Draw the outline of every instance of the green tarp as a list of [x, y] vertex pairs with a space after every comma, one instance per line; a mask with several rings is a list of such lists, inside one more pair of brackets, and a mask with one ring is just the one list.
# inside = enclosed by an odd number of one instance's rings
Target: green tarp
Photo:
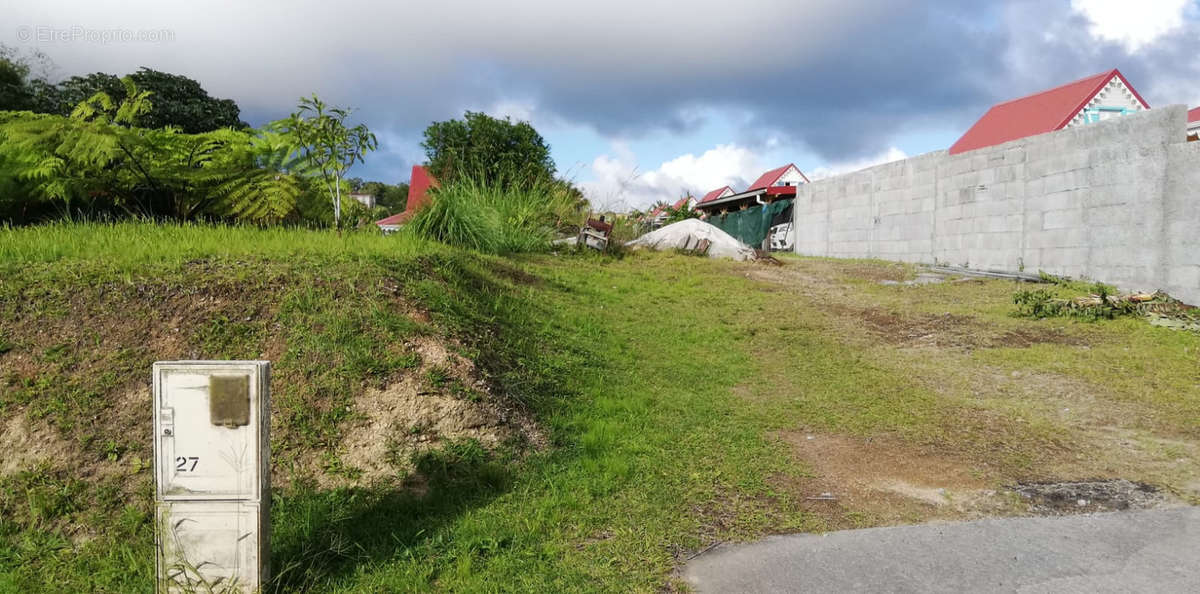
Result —
[[707, 221], [742, 242], [755, 249], [760, 249], [770, 229], [783, 213], [791, 208], [792, 200], [782, 200], [764, 205], [755, 205], [744, 210], [735, 211], [725, 214], [712, 215]]

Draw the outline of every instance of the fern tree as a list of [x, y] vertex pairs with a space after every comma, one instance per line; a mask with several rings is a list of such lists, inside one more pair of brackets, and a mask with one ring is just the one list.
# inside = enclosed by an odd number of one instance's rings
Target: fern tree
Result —
[[125, 98], [117, 104], [105, 93], [97, 93], [77, 106], [68, 118], [24, 112], [0, 112], [0, 171], [7, 172], [25, 188], [26, 200], [60, 204], [66, 211], [109, 212], [190, 218], [209, 216], [263, 222], [295, 218], [298, 204], [309, 189], [312, 172], [301, 164], [297, 142], [277, 130], [247, 131], [224, 129], [198, 134], [183, 134], [176, 128], [145, 129], [133, 127], [133, 122], [151, 109], [150, 95], [125, 78]]

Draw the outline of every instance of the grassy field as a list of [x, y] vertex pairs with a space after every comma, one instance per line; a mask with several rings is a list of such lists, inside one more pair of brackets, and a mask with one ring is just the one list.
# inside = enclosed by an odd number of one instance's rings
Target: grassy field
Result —
[[[673, 572], [691, 555], [718, 541], [751, 539], [766, 534], [1031, 512], [1010, 487], [1022, 482], [1120, 478], [1152, 484], [1173, 499], [1195, 503], [1200, 495], [1200, 335], [1155, 328], [1135, 318], [1092, 323], [1014, 318], [1011, 282], [966, 280], [921, 286], [880, 284], [912, 278], [914, 269], [890, 263], [784, 258], [781, 266], [719, 262], [673, 254], [636, 254], [615, 258], [576, 253], [498, 259], [400, 237], [296, 231], [133, 225], [71, 225], [0, 232], [0, 421], [23, 440], [3, 443], [6, 451], [26, 452], [0, 466], [0, 591], [150, 591], [152, 583], [151, 483], [147, 460], [149, 363], [160, 358], [267, 358], [274, 361], [273, 453], [275, 480], [272, 556], [276, 591], [656, 591], [683, 587]], [[395, 448], [396, 464], [380, 478], [341, 446], [371, 414], [367, 396], [417, 382], [444, 402], [483, 403], [531, 425], [494, 440], [442, 435], [423, 448]], [[462, 358], [462, 365], [435, 363], [431, 344]]]

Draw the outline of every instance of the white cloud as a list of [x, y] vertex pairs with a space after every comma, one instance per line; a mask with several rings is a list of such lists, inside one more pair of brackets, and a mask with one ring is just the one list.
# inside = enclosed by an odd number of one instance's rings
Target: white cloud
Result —
[[1096, 38], [1119, 42], [1131, 53], [1178, 29], [1183, 25], [1190, 0], [1145, 0], [1135, 3], [1119, 0], [1071, 0], [1072, 9], [1084, 15], [1090, 22], [1089, 31]]
[[[665, 162], [655, 169], [644, 171], [639, 168], [637, 158], [626, 143], [613, 143], [611, 154], [599, 155], [590, 166], [593, 179], [579, 184], [596, 209], [620, 211], [634, 209], [642, 210], [659, 201], [673, 201], [689, 192], [698, 198], [708, 191], [728, 185], [739, 192], [765, 171], [780, 164], [765, 161], [762, 155], [746, 147], [734, 144], [721, 144], [698, 155], [688, 153]], [[810, 179], [821, 179], [907, 158], [908, 154], [895, 146], [883, 152], [863, 159], [831, 163], [805, 172]]]
[[731, 144], [724, 144], [708, 150], [698, 156], [689, 153], [675, 158], [662, 164], [657, 173], [673, 179], [686, 180], [689, 186], [697, 192], [705, 192], [727, 185], [740, 186], [755, 178], [765, 170], [759, 156], [748, 148]]
[[501, 118], [507, 117], [517, 121], [532, 121], [537, 110], [537, 106], [534, 102], [527, 100], [503, 99], [494, 103], [488, 108], [482, 111], [490, 116]]
[[673, 201], [688, 193], [697, 197], [708, 191], [726, 185], [739, 189], [767, 169], [759, 156], [748, 148], [732, 144], [719, 145], [699, 155], [685, 154], [663, 163], [658, 168], [648, 171], [641, 170], [635, 155], [625, 143], [613, 143], [613, 155], [605, 154], [596, 158], [591, 165], [592, 180], [580, 184], [596, 209], [607, 210], [644, 209], [658, 201]]
[[849, 161], [838, 162], [816, 168], [807, 174], [811, 180], [822, 179], [867, 168], [872, 166], [908, 158], [907, 154], [902, 150], [894, 146], [881, 153], [867, 158]]

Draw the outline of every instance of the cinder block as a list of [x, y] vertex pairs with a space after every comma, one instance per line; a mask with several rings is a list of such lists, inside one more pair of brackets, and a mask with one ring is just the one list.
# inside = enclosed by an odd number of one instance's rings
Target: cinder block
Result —
[[1044, 215], [1042, 228], [1046, 230], [1078, 227], [1083, 224], [1082, 210], [1078, 209], [1071, 209], [1067, 210], [1046, 211]]
[[1076, 210], [1081, 208], [1083, 200], [1083, 193], [1079, 191], [1065, 191], [1045, 195], [1036, 201], [1041, 210], [1047, 211], [1070, 210]]
[[1128, 227], [1131, 223], [1141, 220], [1145, 213], [1136, 211], [1128, 205], [1117, 205], [1089, 208], [1086, 213], [1087, 225], [1094, 227], [1117, 226]]
[[1058, 172], [1049, 174], [1044, 177], [1044, 193], [1049, 194], [1071, 190], [1077, 188], [1072, 172]]
[[1166, 281], [1166, 285], [1172, 287], [1179, 287], [1200, 289], [1200, 264], [1176, 266], [1169, 268]]

